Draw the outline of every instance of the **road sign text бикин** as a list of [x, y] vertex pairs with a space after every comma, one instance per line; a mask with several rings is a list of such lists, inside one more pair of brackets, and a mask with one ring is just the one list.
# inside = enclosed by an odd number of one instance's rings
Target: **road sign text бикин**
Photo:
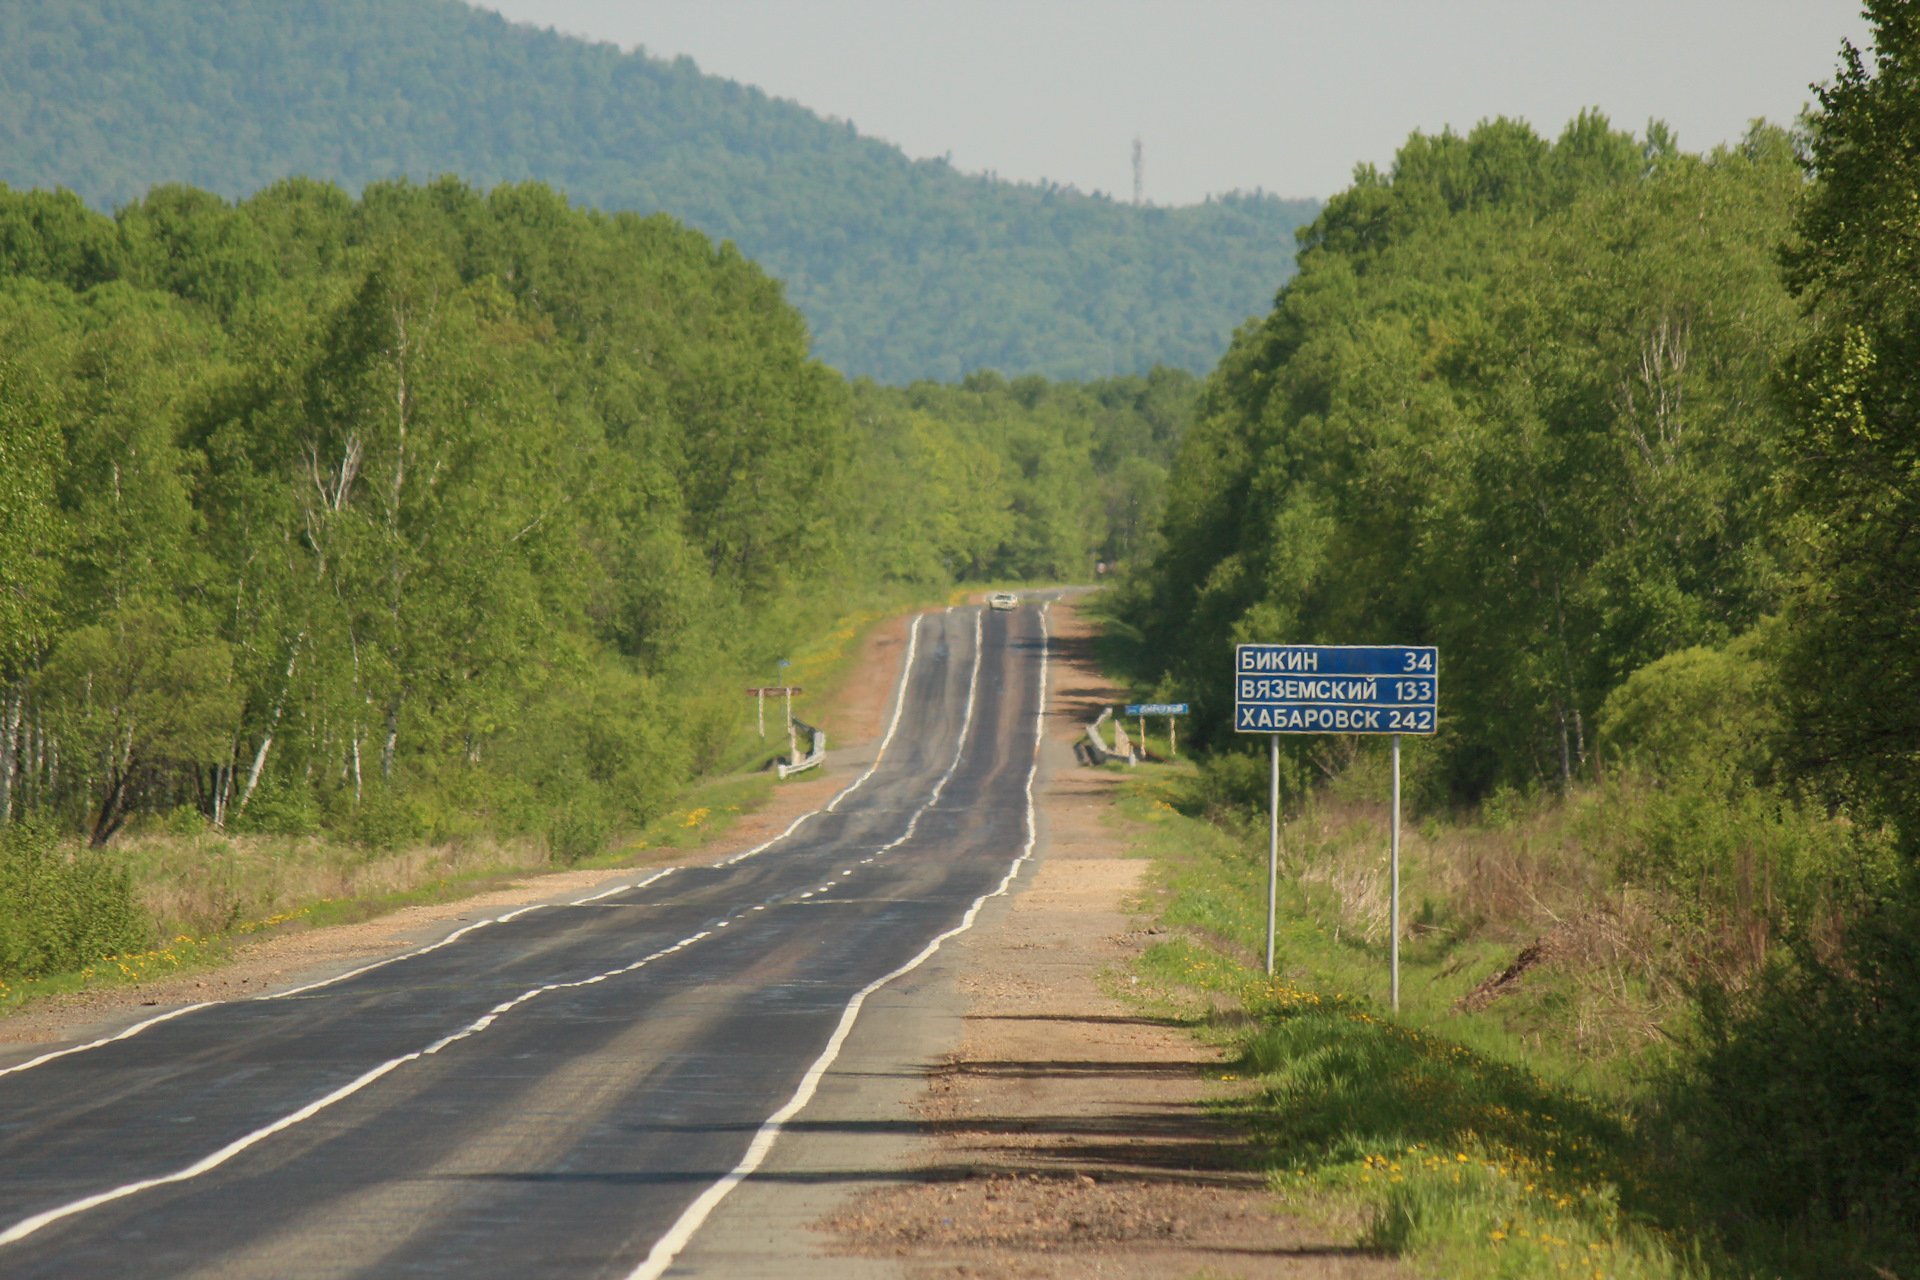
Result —
[[1437, 729], [1438, 657], [1435, 647], [1238, 644], [1234, 668], [1235, 730], [1241, 733], [1314, 733], [1433, 734]]
[[1280, 831], [1280, 734], [1327, 733], [1385, 734], [1391, 736], [1392, 776], [1390, 847], [1389, 989], [1391, 1009], [1399, 1010], [1401, 766], [1401, 734], [1433, 734], [1437, 727], [1439, 656], [1433, 646], [1346, 646], [1242, 644], [1235, 647], [1234, 674], [1235, 731], [1270, 734], [1269, 843], [1266, 970], [1274, 973]]
[[1140, 716], [1144, 715], [1159, 716], [1183, 715], [1188, 713], [1188, 703], [1149, 703], [1147, 704], [1131, 704], [1126, 706], [1124, 714], [1130, 716]]

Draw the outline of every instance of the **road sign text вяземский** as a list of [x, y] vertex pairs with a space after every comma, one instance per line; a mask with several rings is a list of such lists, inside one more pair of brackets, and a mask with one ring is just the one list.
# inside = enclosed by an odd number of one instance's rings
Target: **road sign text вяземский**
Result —
[[1240, 732], [1283, 733], [1433, 733], [1437, 725], [1438, 661], [1436, 648], [1400, 646], [1333, 646], [1242, 644], [1235, 649], [1235, 729]]

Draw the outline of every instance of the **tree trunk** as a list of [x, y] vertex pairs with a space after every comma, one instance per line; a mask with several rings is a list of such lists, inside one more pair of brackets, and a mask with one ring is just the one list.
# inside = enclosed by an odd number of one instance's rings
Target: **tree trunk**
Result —
[[391, 783], [397, 744], [400, 700], [396, 697], [387, 708], [381, 766], [383, 782]]
[[13, 815], [13, 780], [17, 755], [16, 747], [21, 725], [24, 699], [20, 686], [14, 685], [7, 690], [3, 717], [0, 717], [0, 825], [10, 822]]
[[256, 789], [267, 758], [274, 741], [274, 733], [270, 728], [260, 742], [250, 768], [246, 784], [234, 812], [236, 817], [243, 814]]
[[131, 776], [131, 769], [114, 769], [110, 776], [110, 783], [102, 800], [100, 808], [89, 838], [89, 847], [97, 849], [104, 846], [123, 824], [125, 817], [123, 802]]
[[1568, 720], [1567, 714], [1564, 708], [1559, 710], [1560, 763], [1559, 776], [1559, 790], [1563, 796], [1570, 792], [1572, 769]]
[[226, 764], [215, 767], [214, 789], [212, 803], [212, 825], [214, 830], [222, 830], [228, 814], [234, 771], [233, 765], [230, 760]]
[[284, 703], [296, 666], [300, 648], [306, 634], [304, 630], [293, 642], [281, 689], [274, 705], [267, 730], [256, 752], [243, 793], [235, 810], [236, 816], [243, 814], [257, 786], [283, 712]]

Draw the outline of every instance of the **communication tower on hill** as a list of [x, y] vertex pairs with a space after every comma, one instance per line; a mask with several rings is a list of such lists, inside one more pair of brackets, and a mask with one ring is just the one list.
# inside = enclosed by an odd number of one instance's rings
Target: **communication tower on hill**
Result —
[[1143, 142], [1137, 135], [1132, 145], [1133, 195], [1133, 205], [1138, 206], [1143, 203]]

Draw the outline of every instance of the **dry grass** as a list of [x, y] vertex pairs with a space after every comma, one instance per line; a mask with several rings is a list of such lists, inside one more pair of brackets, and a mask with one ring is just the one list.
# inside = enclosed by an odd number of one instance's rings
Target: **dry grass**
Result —
[[137, 893], [163, 935], [216, 933], [296, 907], [322, 901], [347, 901], [411, 892], [439, 881], [466, 879], [548, 867], [550, 860], [543, 844], [531, 839], [466, 838], [378, 853], [319, 837], [203, 834], [184, 835], [150, 832], [128, 836], [115, 844], [115, 854], [133, 871]]
[[[1554, 1038], [1575, 1054], [1624, 1059], [1663, 1039], [1688, 1012], [1687, 989], [1711, 964], [1748, 970], [1761, 959], [1750, 946], [1720, 946], [1718, 932], [1745, 937], [1746, 922], [1716, 920], [1713, 936], [1677, 933], [1675, 905], [1648, 891], [1620, 890], [1613, 869], [1631, 829], [1621, 811], [1631, 798], [1596, 788], [1567, 799], [1500, 797], [1477, 814], [1403, 828], [1402, 953], [1438, 981], [1488, 983], [1526, 951], [1534, 961], [1490, 995], [1523, 1040]], [[1384, 947], [1389, 929], [1388, 812], [1381, 783], [1363, 761], [1314, 800], [1284, 831], [1287, 871], [1334, 933]]]
[[[1403, 828], [1402, 950], [1409, 960], [1434, 967], [1435, 981], [1461, 976], [1484, 984], [1529, 950], [1534, 962], [1487, 994], [1518, 1034], [1539, 1044], [1556, 1037], [1575, 1055], [1626, 1059], [1664, 1041], [1691, 1017], [1691, 994], [1705, 984], [1742, 992], [1781, 951], [1780, 921], [1788, 918], [1827, 952], [1837, 952], [1846, 917], [1842, 902], [1820, 887], [1823, 851], [1837, 839], [1834, 821], [1782, 807], [1719, 801], [1688, 808], [1648, 779], [1617, 775], [1564, 796], [1496, 794], [1474, 812], [1426, 817]], [[1317, 793], [1283, 833], [1288, 873], [1332, 935], [1384, 947], [1388, 928], [1388, 781], [1383, 761], [1362, 756]]]

